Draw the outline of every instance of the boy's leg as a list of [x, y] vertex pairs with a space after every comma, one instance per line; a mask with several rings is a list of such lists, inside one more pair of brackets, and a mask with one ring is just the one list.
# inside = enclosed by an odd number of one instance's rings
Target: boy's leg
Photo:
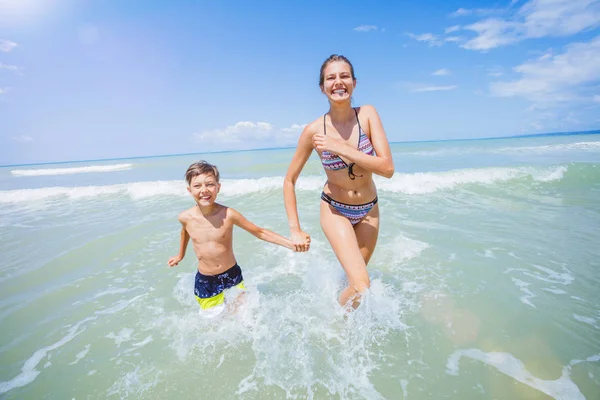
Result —
[[235, 297], [228, 306], [229, 311], [233, 313], [237, 312], [240, 306], [244, 304], [246, 296], [247, 296], [246, 289], [244, 285], [243, 280], [242, 282], [232, 288], [237, 294]]
[[246, 296], [246, 287], [245, 289], [241, 268], [237, 264], [230, 269], [225, 282], [224, 283], [226, 290], [232, 290], [237, 293], [237, 294], [228, 307], [229, 311], [234, 313], [238, 311], [238, 309], [243, 303]]

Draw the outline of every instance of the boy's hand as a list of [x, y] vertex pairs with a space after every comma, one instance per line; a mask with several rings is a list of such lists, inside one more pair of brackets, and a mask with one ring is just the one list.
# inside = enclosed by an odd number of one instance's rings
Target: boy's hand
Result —
[[179, 256], [176, 256], [169, 258], [168, 263], [169, 267], [173, 267], [177, 265], [181, 261], [183, 257]]

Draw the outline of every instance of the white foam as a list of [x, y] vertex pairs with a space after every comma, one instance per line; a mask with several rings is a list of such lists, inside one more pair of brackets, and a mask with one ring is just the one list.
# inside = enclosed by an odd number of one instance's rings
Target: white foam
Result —
[[522, 281], [516, 278], [512, 278], [513, 282], [518, 286], [523, 293], [525, 293], [525, 296], [520, 297], [520, 299], [523, 303], [535, 308], [538, 308], [528, 300], [537, 296], [531, 292], [527, 287], [530, 286], [530, 283]]
[[397, 269], [408, 261], [420, 256], [422, 252], [430, 247], [429, 244], [418, 240], [409, 238], [400, 233], [391, 240], [386, 240], [386, 243], [381, 245], [379, 250], [382, 258], [386, 264], [391, 269]]
[[164, 373], [155, 367], [146, 365], [141, 366], [137, 365], [134, 370], [127, 373], [118, 379], [107, 392], [107, 396], [119, 395], [120, 398], [147, 398], [146, 394], [151, 393], [151, 391], [158, 383], [161, 377]]
[[136, 287], [126, 288], [112, 288], [101, 291], [95, 294], [94, 295], [91, 299], [92, 300], [108, 295], [117, 294], [121, 294], [126, 293], [137, 290], [143, 288], [140, 286], [134, 286]]
[[450, 190], [462, 186], [470, 184], [490, 184], [518, 179], [529, 178], [541, 182], [547, 182], [561, 179], [567, 170], [567, 166], [559, 166], [550, 168], [533, 168], [529, 167], [511, 168], [490, 168], [464, 169], [441, 172], [413, 173], [414, 174], [396, 173], [390, 180], [385, 180], [377, 176], [375, 179], [378, 187], [382, 190], [407, 194], [426, 194], [436, 192], [442, 190]]
[[[378, 188], [383, 191], [408, 194], [426, 194], [444, 190], [450, 190], [469, 184], [490, 184], [517, 179], [529, 178], [541, 182], [560, 180], [568, 169], [565, 165], [551, 168], [490, 168], [454, 170], [442, 172], [416, 173], [397, 173], [390, 179], [374, 176]], [[65, 198], [71, 200], [94, 198], [101, 196], [126, 196], [135, 201], [155, 197], [189, 197], [184, 181], [146, 181], [133, 183], [101, 186], [59, 187], [47, 187], [35, 189], [21, 189], [0, 191], [0, 203], [16, 203]], [[264, 177], [255, 179], [222, 179], [221, 196], [234, 197], [257, 193], [282, 190], [284, 177]], [[305, 176], [298, 179], [296, 189], [300, 191], [320, 191], [326, 180], [324, 176]]]
[[574, 151], [597, 152], [600, 148], [600, 141], [586, 141], [582, 142], [555, 144], [534, 146], [522, 146], [492, 147], [476, 146], [468, 147], [464, 146], [456, 147], [451, 147], [434, 150], [425, 150], [405, 153], [408, 154], [422, 156], [429, 156], [434, 157], [442, 155], [458, 155], [478, 153], [479, 154], [485, 153], [500, 154], [540, 154], [561, 152]]
[[124, 328], [117, 334], [111, 332], [104, 337], [115, 340], [115, 344], [118, 348], [123, 343], [131, 340], [132, 338], [133, 329], [129, 328]]
[[149, 335], [143, 340], [139, 342], [133, 343], [132, 346], [137, 347], [142, 347], [149, 343], [153, 341], [153, 339], [151, 335]]
[[[326, 243], [315, 240], [310, 253], [297, 254], [277, 248], [264, 253], [259, 249], [255, 254], [252, 267], [243, 270], [247, 290], [242, 305], [236, 313], [227, 312], [214, 319], [198, 317], [198, 306], [192, 293], [194, 273], [182, 272], [176, 278], [172, 295], [185, 311], [181, 313], [157, 311], [155, 316], [149, 316], [149, 328], [165, 337], [174, 351], [183, 361], [200, 353], [204, 362], [224, 366], [238, 361], [239, 347], [249, 352], [256, 361], [246, 377], [240, 377], [237, 392], [238, 397], [256, 397], [265, 385], [281, 388], [285, 392], [281, 397], [296, 398], [312, 398], [317, 390], [342, 398], [383, 398], [372, 383], [372, 374], [390, 355], [379, 344], [386, 341], [389, 336], [403, 335], [407, 328], [403, 321], [404, 313], [411, 309], [405, 298], [407, 294], [374, 278], [360, 308], [347, 316], [336, 301], [341, 287], [345, 284], [343, 271]], [[282, 260], [274, 264], [262, 265], [262, 258]], [[226, 293], [226, 304], [230, 301]]]
[[597, 328], [596, 321], [594, 318], [586, 317], [575, 314], [573, 314], [574, 319], [575, 319], [578, 321], [583, 322]]
[[503, 153], [526, 153], [530, 154], [535, 153], [563, 152], [568, 151], [590, 151], [594, 152], [600, 149], [600, 141], [595, 141], [589, 142], [581, 142], [558, 144], [535, 146], [506, 147], [491, 150], [492, 152]]
[[105, 314], [115, 314], [123, 310], [128, 307], [132, 304], [138, 299], [142, 297], [146, 296], [146, 294], [142, 294], [130, 299], [123, 299], [118, 301], [111, 307], [100, 310], [94, 313], [98, 315]]
[[538, 273], [526, 273], [526, 275], [533, 277], [537, 279], [548, 283], [557, 284], [569, 285], [573, 282], [575, 278], [571, 275], [569, 270], [563, 266], [563, 272], [557, 272], [550, 268], [549, 268], [534, 264], [530, 264], [535, 268], [540, 271], [544, 272], [548, 276], [544, 276]]
[[76, 355], [76, 360], [68, 364], [70, 365], [74, 365], [76, 364], [87, 355], [91, 346], [90, 344], [89, 344], [85, 346], [85, 347], [81, 352]]
[[126, 185], [119, 185], [119, 187], [121, 194], [125, 194], [132, 199], [137, 200], [160, 196], [179, 196], [177, 197], [190, 196], [186, 189], [185, 183], [178, 181], [155, 181], [153, 182], [137, 182]]
[[556, 380], [545, 380], [535, 377], [527, 370], [522, 362], [509, 353], [495, 352], [486, 353], [478, 349], [462, 349], [454, 352], [449, 358], [447, 362], [447, 373], [451, 375], [458, 375], [459, 369], [459, 362], [461, 357], [466, 357], [477, 360], [494, 367], [500, 372], [547, 395], [556, 399], [585, 400], [585, 398], [577, 386], [570, 378], [570, 366], [563, 368], [561, 377]]
[[484, 257], [487, 258], [491, 258], [496, 259], [496, 257], [493, 252], [493, 251], [489, 249], [485, 249]]
[[80, 167], [60, 168], [29, 169], [22, 169], [12, 170], [10, 174], [17, 176], [45, 176], [62, 175], [88, 173], [109, 172], [128, 170], [132, 168], [134, 164], [117, 164], [113, 165], [104, 165]]
[[559, 289], [551, 288], [542, 288], [542, 290], [552, 293], [557, 294], [567, 294], [567, 292], [563, 290]]
[[570, 363], [571, 366], [579, 364], [585, 362], [596, 362], [600, 361], [600, 354], [596, 354], [589, 357], [584, 360], [572, 360]]
[[35, 369], [35, 368], [46, 355], [51, 351], [62, 346], [70, 341], [84, 331], [79, 329], [79, 327], [86, 322], [97, 319], [94, 317], [88, 317], [71, 327], [65, 336], [53, 344], [38, 350], [25, 362], [19, 375], [9, 381], [3, 382], [0, 383], [0, 394], [5, 393], [15, 388], [24, 386], [34, 381], [40, 372]]
[[560, 166], [553, 170], [540, 173], [532, 175], [535, 180], [541, 182], [549, 182], [561, 180], [563, 177], [565, 172], [567, 172], [567, 166]]

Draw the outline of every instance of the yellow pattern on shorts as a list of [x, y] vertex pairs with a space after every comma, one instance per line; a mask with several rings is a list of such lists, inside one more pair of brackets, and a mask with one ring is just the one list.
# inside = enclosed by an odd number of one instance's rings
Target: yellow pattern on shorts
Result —
[[[196, 296], [196, 298], [201, 308], [204, 310], [217, 306], [224, 303], [224, 292], [222, 292], [210, 298], [200, 298]], [[233, 288], [237, 288], [245, 291], [245, 287], [243, 281], [237, 285], [233, 287], [225, 290], [229, 290]]]

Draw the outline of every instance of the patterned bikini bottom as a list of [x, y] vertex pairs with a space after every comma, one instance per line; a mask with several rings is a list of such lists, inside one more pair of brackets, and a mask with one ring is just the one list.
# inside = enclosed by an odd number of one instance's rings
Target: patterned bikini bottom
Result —
[[354, 225], [361, 221], [369, 212], [378, 201], [377, 197], [370, 202], [364, 204], [356, 205], [352, 205], [339, 202], [334, 200], [329, 196], [326, 193], [322, 192], [321, 199], [335, 208], [339, 213], [345, 217]]

